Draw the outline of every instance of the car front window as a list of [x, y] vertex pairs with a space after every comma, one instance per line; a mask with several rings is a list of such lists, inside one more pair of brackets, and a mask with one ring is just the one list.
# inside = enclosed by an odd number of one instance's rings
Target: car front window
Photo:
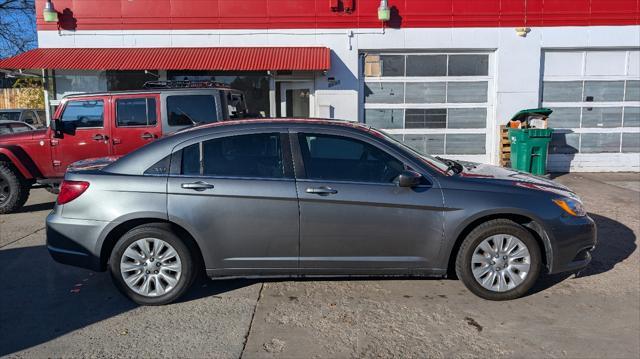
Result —
[[66, 105], [61, 118], [62, 123], [72, 123], [77, 128], [96, 128], [103, 127], [104, 115], [104, 102], [101, 100], [84, 100], [80, 101], [69, 101]]
[[435, 157], [425, 154], [419, 152], [408, 146], [402, 142], [390, 136], [384, 132], [372, 129], [376, 136], [381, 137], [389, 142], [394, 145], [411, 154], [415, 157], [421, 160], [432, 167], [442, 172], [447, 173], [449, 169], [448, 165]]
[[386, 152], [368, 143], [352, 138], [340, 136], [320, 134], [299, 134], [299, 141], [305, 167], [306, 175], [308, 179], [380, 183], [392, 183], [404, 169], [404, 164]]

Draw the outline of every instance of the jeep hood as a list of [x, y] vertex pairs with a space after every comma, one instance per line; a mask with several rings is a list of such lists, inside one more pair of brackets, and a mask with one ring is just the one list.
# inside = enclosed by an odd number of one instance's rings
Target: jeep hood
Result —
[[46, 137], [47, 129], [38, 129], [40, 130], [29, 131], [17, 133], [7, 134], [0, 135], [0, 144], [14, 143], [18, 143], [28, 141], [43, 139]]

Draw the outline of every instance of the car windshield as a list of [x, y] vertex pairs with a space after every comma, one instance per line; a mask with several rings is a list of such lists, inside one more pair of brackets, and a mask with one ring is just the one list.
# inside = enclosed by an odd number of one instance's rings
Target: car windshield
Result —
[[443, 161], [435, 157], [425, 154], [421, 153], [401, 142], [384, 132], [372, 128], [371, 131], [398, 146], [420, 159], [424, 162], [442, 172], [447, 173], [449, 169], [449, 165]]
[[5, 121], [3, 120], [12, 121], [19, 121], [20, 117], [20, 112], [16, 111], [12, 112], [0, 112], [0, 121]]

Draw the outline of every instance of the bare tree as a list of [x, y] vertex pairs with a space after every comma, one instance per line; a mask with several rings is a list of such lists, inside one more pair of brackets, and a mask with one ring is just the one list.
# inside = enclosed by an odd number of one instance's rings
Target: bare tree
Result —
[[0, 0], [0, 58], [11, 56], [28, 50], [36, 46], [37, 42], [36, 38], [35, 21], [35, 0]]

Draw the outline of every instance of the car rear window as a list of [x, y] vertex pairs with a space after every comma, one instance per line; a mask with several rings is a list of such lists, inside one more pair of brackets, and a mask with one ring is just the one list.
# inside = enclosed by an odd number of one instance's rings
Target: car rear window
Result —
[[169, 126], [189, 126], [194, 124], [209, 123], [216, 122], [219, 120], [217, 115], [215, 97], [212, 95], [178, 95], [167, 97], [167, 104], [168, 122]]
[[285, 177], [280, 137], [279, 133], [268, 133], [266, 134], [256, 134], [232, 136], [215, 139], [192, 145], [183, 149], [182, 160], [182, 175], [193, 176], [199, 175], [221, 177], [270, 178], [276, 179]]
[[130, 98], [126, 99], [116, 99], [116, 110], [117, 114], [116, 119], [118, 127], [147, 126], [155, 126], [157, 122], [156, 102], [155, 98]]
[[19, 121], [20, 119], [20, 112], [16, 112], [0, 112], [0, 121], [5, 121], [3, 120], [12, 121]]

